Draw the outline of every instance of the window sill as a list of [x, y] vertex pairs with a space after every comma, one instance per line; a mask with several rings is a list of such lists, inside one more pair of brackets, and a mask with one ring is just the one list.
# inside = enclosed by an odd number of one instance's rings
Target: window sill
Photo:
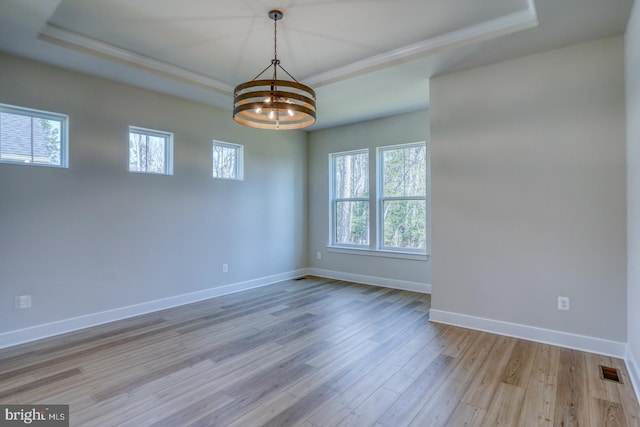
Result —
[[352, 248], [333, 246], [327, 246], [327, 252], [348, 254], [391, 258], [422, 261], [427, 261], [429, 257], [429, 253], [414, 253], [394, 251]]

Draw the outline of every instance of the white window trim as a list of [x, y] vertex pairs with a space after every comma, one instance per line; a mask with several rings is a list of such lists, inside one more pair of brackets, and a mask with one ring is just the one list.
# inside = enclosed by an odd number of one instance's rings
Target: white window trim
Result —
[[213, 140], [211, 153], [212, 157], [212, 175], [213, 173], [213, 147], [218, 146], [235, 149], [236, 151], [236, 162], [235, 166], [236, 178], [231, 178], [219, 177], [213, 176], [213, 179], [231, 181], [244, 181], [244, 146], [240, 144], [226, 142], [217, 140]]
[[[162, 175], [166, 175], [173, 176], [173, 160], [174, 142], [173, 144], [174, 137], [173, 133], [135, 126], [129, 126], [127, 136], [127, 168], [130, 173], [139, 174]], [[142, 171], [131, 170], [129, 165], [130, 157], [130, 133], [136, 133], [149, 136], [164, 138], [166, 142], [165, 147], [165, 168], [164, 172]]]
[[[376, 147], [375, 152], [376, 157], [373, 163], [375, 167], [374, 176], [375, 188], [369, 187], [369, 198], [352, 199], [356, 200], [369, 201], [369, 245], [359, 245], [337, 244], [335, 240], [335, 187], [334, 183], [335, 177], [334, 156], [361, 153], [369, 153], [369, 164], [372, 165], [370, 148], [329, 153], [329, 232], [327, 250], [329, 252], [354, 255], [391, 258], [422, 261], [426, 261], [430, 258], [429, 247], [429, 238], [425, 243], [425, 250], [405, 248], [387, 247], [383, 246], [383, 225], [381, 220], [382, 204], [384, 200], [425, 200], [426, 211], [427, 237], [428, 233], [430, 202], [429, 180], [430, 154], [429, 145], [426, 141], [407, 143]], [[407, 148], [412, 146], [425, 146], [427, 163], [426, 168], [427, 190], [424, 197], [382, 197], [382, 151], [392, 149]], [[372, 182], [370, 173], [369, 182]]]
[[341, 246], [327, 246], [326, 248], [328, 252], [347, 254], [356, 255], [360, 255], [380, 257], [402, 259], [423, 261], [427, 261], [430, 254], [423, 252], [414, 252], [398, 251], [366, 248], [357, 248]]
[[9, 160], [5, 159], [0, 159], [0, 163], [9, 164], [33, 166], [57, 168], [68, 168], [68, 149], [69, 137], [68, 128], [69, 116], [64, 114], [40, 110], [0, 103], [0, 112], [11, 114], [20, 115], [36, 118], [59, 121], [61, 123], [60, 130], [60, 165]]
[[[335, 197], [335, 158], [341, 156], [359, 154], [367, 154], [368, 158], [368, 163], [370, 166], [370, 154], [369, 149], [360, 149], [347, 151], [331, 153], [329, 155], [329, 192], [330, 196], [329, 211], [329, 244], [328, 248], [333, 248], [350, 249], [358, 251], [370, 249], [372, 241], [371, 234], [372, 215], [371, 204], [371, 189], [369, 184], [369, 197], [349, 198], [341, 198], [339, 199]], [[350, 201], [369, 202], [369, 231], [368, 235], [369, 245], [359, 245], [339, 243], [336, 242], [336, 224], [337, 202], [347, 202]]]
[[428, 172], [429, 154], [426, 141], [420, 141], [411, 143], [399, 144], [377, 147], [376, 152], [376, 180], [377, 186], [376, 221], [377, 239], [376, 246], [377, 250], [381, 251], [398, 253], [427, 255], [427, 243], [425, 240], [425, 250], [419, 249], [384, 246], [384, 221], [382, 217], [382, 213], [384, 209], [384, 201], [390, 200], [409, 201], [424, 201], [425, 205], [425, 224], [429, 224], [427, 214], [428, 208], [427, 193], [423, 196], [418, 197], [414, 196], [388, 197], [384, 197], [383, 168], [383, 152], [385, 151], [424, 146], [427, 163], [425, 170], [428, 188]]

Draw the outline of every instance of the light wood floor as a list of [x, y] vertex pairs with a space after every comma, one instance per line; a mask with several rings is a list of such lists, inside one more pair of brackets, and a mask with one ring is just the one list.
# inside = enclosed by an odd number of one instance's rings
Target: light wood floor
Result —
[[[379, 427], [491, 425], [510, 426], [640, 426], [640, 410], [622, 360], [428, 322], [430, 295], [310, 278], [282, 283], [106, 325], [52, 339], [0, 351], [0, 403], [70, 403], [72, 426], [323, 426], [375, 426]], [[599, 364], [618, 368], [624, 385], [599, 378]]]

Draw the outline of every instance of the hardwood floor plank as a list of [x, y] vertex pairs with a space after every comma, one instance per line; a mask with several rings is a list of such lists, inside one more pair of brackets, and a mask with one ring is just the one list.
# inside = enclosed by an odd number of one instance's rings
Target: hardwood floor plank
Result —
[[627, 371], [625, 363], [622, 359], [611, 358], [611, 362], [613, 367], [617, 368], [622, 378], [623, 384], [617, 384], [617, 388], [626, 418], [628, 426], [640, 427], [640, 405], [631, 385], [631, 380]]
[[95, 346], [96, 341], [104, 341], [144, 329], [154, 326], [165, 321], [158, 312], [152, 314], [141, 316], [91, 328], [33, 342], [20, 345], [2, 350], [3, 357], [0, 361], [0, 373], [13, 369], [12, 365], [26, 366], [34, 360], [41, 362], [45, 357], [51, 357], [78, 351], [78, 349]]
[[[640, 410], [623, 360], [429, 322], [430, 295], [311, 277], [298, 281], [288, 281], [116, 322], [0, 351], [0, 404], [70, 403], [71, 426], [229, 426], [233, 427], [282, 426], [323, 427], [341, 425], [388, 427], [422, 426], [537, 425], [616, 425], [637, 427]], [[604, 382], [598, 375], [598, 363], [618, 368], [624, 383]]]
[[314, 391], [319, 385], [323, 385], [329, 383], [338, 375], [349, 370], [352, 366], [362, 359], [363, 354], [369, 354], [375, 350], [380, 345], [371, 341], [365, 340], [356, 345], [347, 347], [346, 351], [333, 352], [325, 358], [321, 364], [316, 363], [312, 365], [319, 369], [310, 376], [290, 388], [289, 391], [297, 397], [303, 397]]
[[627, 422], [621, 404], [597, 398], [592, 398], [590, 404], [590, 419], [593, 426], [612, 427], [628, 427]]
[[[388, 385], [388, 379], [398, 374], [401, 369], [412, 370], [421, 363], [428, 364], [423, 354], [419, 353], [435, 339], [436, 335], [435, 331], [422, 330], [419, 334], [405, 345], [398, 348], [382, 363], [372, 370], [362, 379], [318, 408], [307, 419], [314, 424], [323, 425], [334, 425], [341, 419], [347, 416], [350, 410], [354, 409], [380, 387]], [[438, 355], [434, 352], [433, 359]]]
[[398, 393], [383, 387], [381, 387], [376, 390], [359, 405], [350, 412], [341, 422], [336, 425], [339, 427], [351, 427], [368, 426], [374, 424], [379, 417], [384, 414], [388, 407], [392, 405], [399, 397]]
[[457, 406], [465, 390], [465, 383], [448, 377], [437, 389], [433, 395], [419, 411], [409, 424], [412, 427], [421, 427], [425, 426], [436, 427], [451, 425], [448, 421], [453, 411]]
[[441, 354], [432, 362], [400, 396], [384, 415], [377, 422], [388, 427], [395, 427], [398, 425], [407, 425], [435, 392], [438, 384], [446, 377], [454, 361], [453, 357]]
[[69, 378], [75, 376], [81, 375], [82, 371], [78, 368], [74, 368], [61, 372], [36, 380], [5, 389], [0, 391], [0, 398], [4, 398], [19, 394], [23, 392], [48, 386]]
[[[118, 406], [116, 410], [94, 413], [91, 415], [87, 414], [87, 417], [78, 419], [77, 425], [84, 427], [101, 427], [107, 425], [112, 426], [125, 425], [129, 425], [129, 420], [137, 416], [141, 413], [147, 413], [152, 412], [160, 407], [158, 401], [152, 396], [139, 396], [138, 398], [129, 400]], [[72, 417], [74, 425], [76, 422], [75, 418]]]
[[[525, 389], [505, 383], [500, 383], [493, 398], [481, 425], [484, 426], [516, 426], [519, 419], [525, 393]], [[564, 424], [556, 424], [560, 426]]]
[[533, 355], [535, 355], [536, 349], [539, 344], [528, 341], [520, 340], [516, 344], [512, 351], [511, 356], [504, 371], [502, 378], [502, 382], [522, 388], [526, 387], [527, 382], [529, 378], [533, 364]]
[[560, 353], [558, 377], [558, 383], [554, 415], [554, 425], [571, 426], [590, 426], [589, 413], [589, 400], [587, 390], [587, 385], [585, 366], [585, 358], [584, 354], [575, 350], [561, 349]]
[[224, 426], [227, 427], [236, 427], [261, 426], [293, 403], [297, 401], [297, 397], [285, 391], [283, 391], [270, 396], [266, 399], [262, 399], [259, 404], [254, 405], [252, 409], [248, 410], [238, 418]]
[[308, 417], [303, 421], [318, 427], [335, 426], [351, 413], [352, 409], [339, 399], [331, 399], [322, 405]]
[[496, 340], [484, 362], [481, 365], [468, 387], [461, 401], [481, 409], [488, 410], [501, 379], [501, 376], [510, 358], [511, 353], [517, 342], [517, 340], [509, 337], [499, 336]]
[[438, 348], [437, 344], [432, 343], [424, 348], [397, 371], [384, 383], [384, 386], [399, 393], [404, 393], [429, 367], [434, 361], [443, 355], [437, 350]]
[[283, 410], [263, 424], [263, 427], [278, 427], [294, 425], [299, 422], [303, 422], [308, 415], [317, 407], [328, 401], [335, 395], [336, 391], [328, 384], [322, 384], [306, 395], [302, 397], [294, 403]]
[[[447, 421], [447, 424], [451, 426], [459, 426], [472, 427], [481, 426], [487, 412], [485, 409], [479, 408], [464, 402], [459, 402]], [[520, 425], [527, 425], [526, 423]]]
[[454, 358], [459, 358], [468, 348], [472, 341], [475, 337], [474, 331], [467, 329], [463, 329], [462, 331], [458, 331], [454, 336], [454, 339], [449, 340], [446, 344], [442, 350], [442, 354], [450, 356]]
[[466, 385], [471, 382], [480, 367], [487, 357], [498, 336], [486, 333], [474, 333], [475, 340], [469, 344], [464, 355], [449, 375], [449, 378], [456, 380]]
[[150, 424], [146, 424], [150, 420], [144, 420], [143, 423], [154, 427], [171, 427], [185, 425], [192, 420], [205, 417], [219, 409], [233, 404], [234, 399], [220, 391], [191, 402], [169, 416], [158, 420]]
[[[392, 338], [374, 347], [370, 352], [363, 354], [357, 360], [336, 373], [326, 382], [309, 394], [267, 422], [266, 425], [277, 426], [297, 422], [309, 415], [315, 409], [313, 405], [320, 406], [332, 397], [327, 388], [339, 393], [345, 390], [357, 381], [361, 379], [392, 353], [398, 346], [411, 340], [418, 332], [426, 320], [426, 313], [410, 324], [405, 326]], [[309, 400], [314, 404], [310, 405]]]
[[557, 390], [560, 353], [560, 349], [549, 345], [542, 344], [538, 345], [534, 359], [532, 372], [528, 382], [520, 418], [520, 425], [524, 425], [533, 423], [537, 426], [553, 426]]

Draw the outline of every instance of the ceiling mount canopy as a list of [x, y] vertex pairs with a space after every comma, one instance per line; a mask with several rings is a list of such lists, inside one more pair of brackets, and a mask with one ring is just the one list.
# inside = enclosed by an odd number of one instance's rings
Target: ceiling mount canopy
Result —
[[[301, 129], [312, 125], [316, 119], [316, 96], [314, 90], [298, 81], [282, 67], [277, 56], [277, 21], [283, 18], [284, 13], [280, 10], [270, 10], [267, 15], [274, 21], [274, 57], [269, 65], [252, 80], [238, 85], [234, 90], [233, 119], [243, 125], [255, 128], [277, 130]], [[283, 71], [291, 80], [278, 80], [278, 70]], [[272, 79], [258, 79], [271, 68], [272, 68]]]

